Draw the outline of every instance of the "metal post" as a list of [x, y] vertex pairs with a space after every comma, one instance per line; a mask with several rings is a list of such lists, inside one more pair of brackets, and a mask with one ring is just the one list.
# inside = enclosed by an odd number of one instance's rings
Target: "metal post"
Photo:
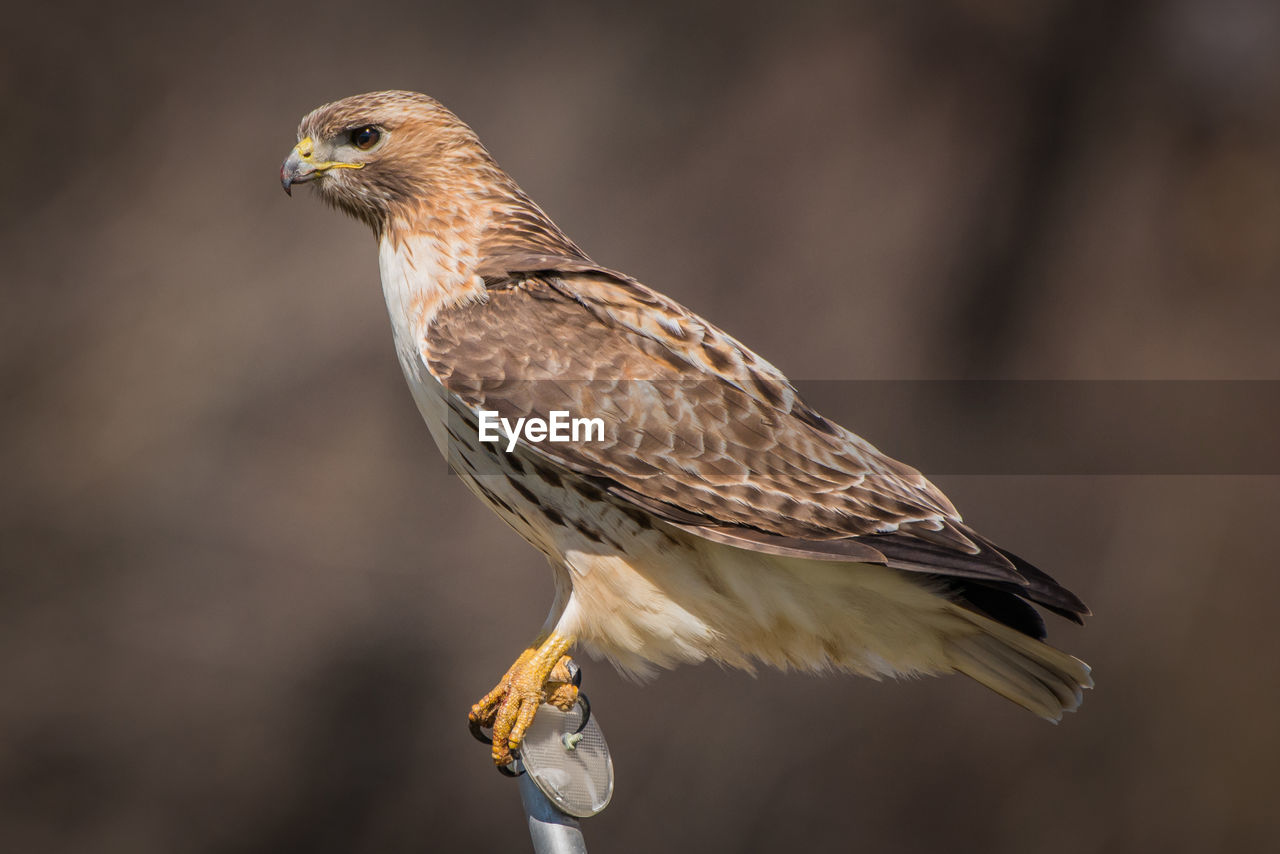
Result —
[[523, 774], [517, 779], [534, 851], [538, 854], [588, 854], [578, 820], [558, 810], [527, 774]]
[[606, 807], [613, 793], [613, 766], [604, 737], [585, 697], [581, 692], [574, 712], [564, 712], [550, 705], [543, 705], [525, 735], [518, 758], [504, 773], [517, 776], [520, 794], [534, 851], [538, 854], [587, 854], [579, 819], [597, 814]]

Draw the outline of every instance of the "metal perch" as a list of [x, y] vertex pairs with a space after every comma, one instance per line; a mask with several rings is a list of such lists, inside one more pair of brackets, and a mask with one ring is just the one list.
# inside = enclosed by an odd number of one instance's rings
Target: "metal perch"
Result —
[[567, 713], [547, 704], [541, 706], [521, 745], [517, 760], [504, 772], [516, 777], [534, 851], [538, 854], [583, 854], [587, 851], [579, 820], [598, 814], [608, 805], [613, 793], [613, 767], [607, 744], [585, 695], [579, 694], [579, 704]]

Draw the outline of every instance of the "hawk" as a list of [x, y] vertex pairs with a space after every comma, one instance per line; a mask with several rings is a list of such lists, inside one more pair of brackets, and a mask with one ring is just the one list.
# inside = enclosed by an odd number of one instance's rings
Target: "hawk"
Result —
[[[280, 174], [284, 189], [310, 182], [324, 201], [370, 226], [377, 240], [381, 280], [400, 364], [434, 440], [468, 488], [549, 560], [555, 576], [555, 601], [539, 635], [468, 715], [473, 730], [491, 729], [495, 764], [506, 766], [543, 701], [568, 709], [577, 699], [568, 652], [575, 643], [632, 674], [708, 659], [749, 670], [758, 665], [872, 676], [960, 672], [1049, 721], [1077, 708], [1092, 681], [1087, 664], [1044, 643], [1046, 625], [1034, 605], [1079, 623], [1090, 613], [1082, 601], [1045, 573], [969, 528], [949, 500], [924, 476], [808, 407], [781, 371], [718, 328], [671, 299], [589, 258], [497, 164], [470, 128], [435, 100], [414, 92], [384, 90], [320, 106], [304, 118]], [[605, 428], [565, 442], [538, 441], [557, 414], [599, 418]], [[503, 441], [484, 436], [482, 419], [507, 419]]]

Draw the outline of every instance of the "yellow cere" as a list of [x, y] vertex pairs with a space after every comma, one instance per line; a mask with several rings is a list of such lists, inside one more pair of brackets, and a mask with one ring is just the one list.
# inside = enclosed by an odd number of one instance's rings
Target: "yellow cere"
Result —
[[[348, 163], [336, 161], [326, 161], [328, 162], [314, 163], [309, 164], [317, 171], [323, 171], [334, 168], [341, 168], [358, 169], [363, 168], [364, 163]], [[314, 141], [308, 136], [299, 141], [295, 147], [295, 150], [303, 161], [310, 161], [314, 153]]]

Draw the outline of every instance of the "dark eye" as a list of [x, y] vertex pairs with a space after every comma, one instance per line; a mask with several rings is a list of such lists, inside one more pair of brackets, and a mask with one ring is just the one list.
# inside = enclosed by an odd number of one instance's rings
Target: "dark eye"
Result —
[[351, 138], [352, 144], [359, 149], [364, 150], [369, 150], [378, 143], [381, 137], [381, 133], [378, 128], [371, 126], [365, 126], [352, 131]]

